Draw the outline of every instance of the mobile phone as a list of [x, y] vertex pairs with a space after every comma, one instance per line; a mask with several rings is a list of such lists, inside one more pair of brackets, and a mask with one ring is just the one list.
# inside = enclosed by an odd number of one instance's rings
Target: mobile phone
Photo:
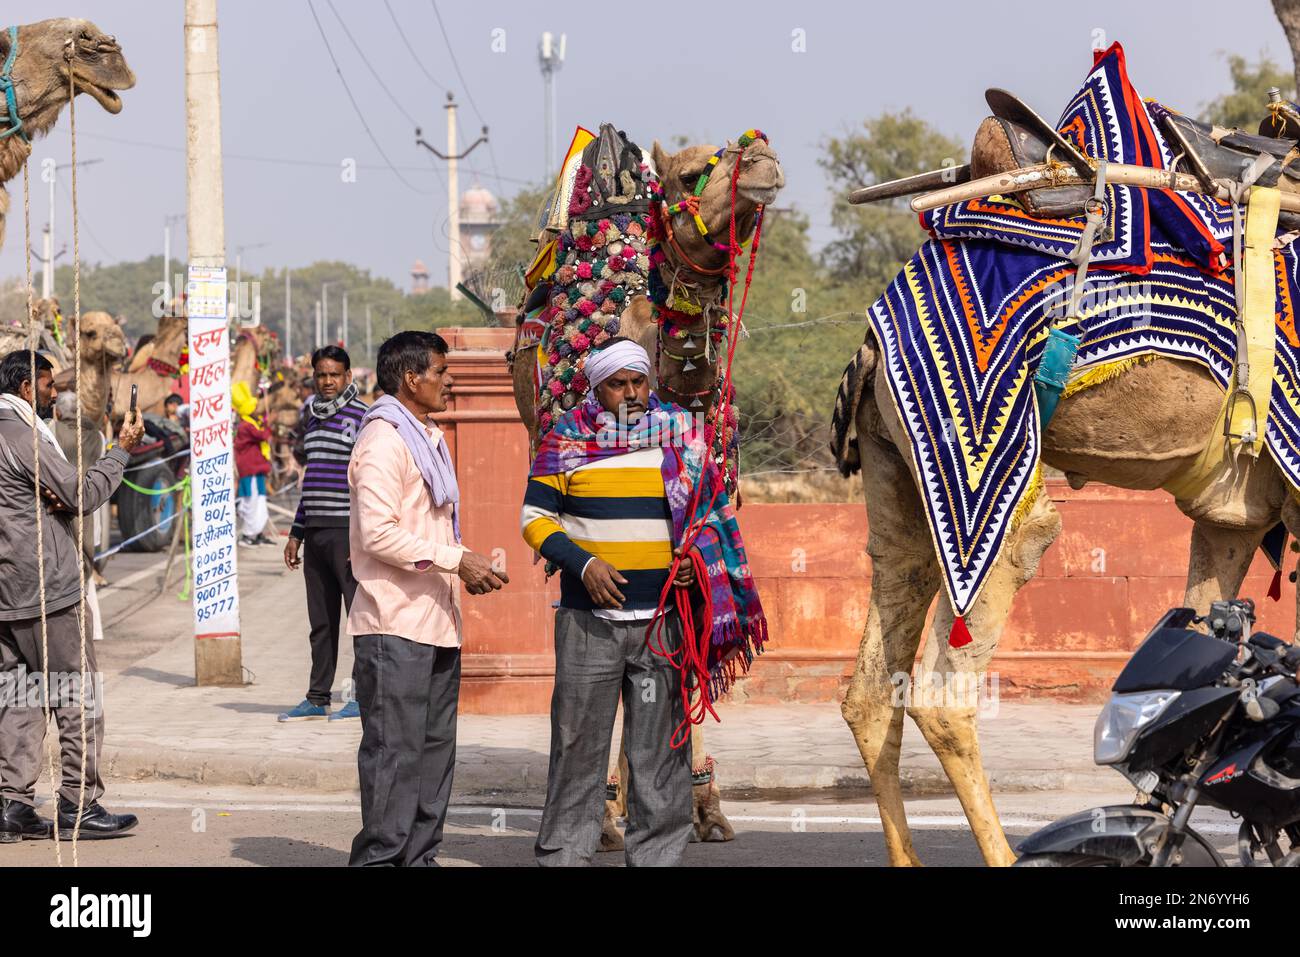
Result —
[[129, 410], [133, 414], [137, 411], [138, 389], [138, 384], [132, 384], [131, 386]]

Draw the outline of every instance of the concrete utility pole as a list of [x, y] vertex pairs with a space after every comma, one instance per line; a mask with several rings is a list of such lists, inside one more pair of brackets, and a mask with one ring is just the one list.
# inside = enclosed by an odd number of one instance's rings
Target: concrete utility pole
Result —
[[186, 0], [184, 25], [188, 242], [187, 312], [189, 316], [191, 364], [191, 469], [196, 478], [193, 496], [193, 552], [196, 684], [201, 685], [238, 685], [243, 683], [237, 576], [236, 522], [230, 427], [230, 356], [225, 251], [217, 0]]
[[446, 105], [448, 128], [446, 154], [442, 153], [421, 138], [421, 129], [416, 129], [417, 143], [448, 163], [448, 214], [449, 234], [448, 287], [450, 296], [453, 301], [459, 300], [463, 297], [456, 287], [461, 282], [462, 252], [459, 231], [459, 198], [457, 162], [467, 157], [478, 145], [487, 142], [488, 128], [483, 126], [481, 136], [461, 153], [457, 153], [456, 128], [456, 106], [452, 92], [448, 92]]
[[322, 343], [322, 305], [319, 299], [315, 303], [315, 321], [313, 350], [320, 347]]
[[42, 260], [43, 266], [41, 295], [43, 299], [49, 299], [52, 291], [53, 273], [53, 265], [52, 228], [51, 224], [47, 224], [43, 230], [42, 249]]
[[[45, 257], [45, 269], [42, 279], [42, 297], [48, 299], [53, 293], [53, 272], [55, 255], [55, 211], [57, 172], [61, 169], [71, 169], [72, 163], [55, 164], [49, 168], [49, 218], [47, 227], [48, 239], [48, 252]], [[76, 165], [80, 167], [101, 163], [102, 159], [79, 160]]]
[[348, 295], [346, 289], [343, 293], [342, 310], [342, 325], [340, 339], [344, 348], [346, 349], [349, 341], [348, 311]]
[[285, 307], [284, 330], [285, 356], [292, 364], [294, 357], [292, 350], [292, 321], [291, 298], [291, 271], [286, 267], [285, 274]]
[[175, 297], [175, 292], [173, 284], [173, 278], [170, 273], [171, 263], [171, 224], [183, 221], [186, 217], [182, 214], [174, 214], [164, 217], [164, 282], [165, 286], [164, 295], [168, 310], [170, 310]]

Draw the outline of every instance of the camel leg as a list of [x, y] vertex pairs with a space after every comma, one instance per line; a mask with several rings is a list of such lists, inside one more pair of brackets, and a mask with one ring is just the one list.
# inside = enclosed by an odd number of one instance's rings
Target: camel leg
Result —
[[1212, 602], [1236, 597], [1267, 529], [1235, 529], [1219, 527], [1198, 520], [1193, 527], [1190, 548], [1188, 576], [1184, 604], [1202, 614], [1207, 612]]
[[627, 809], [626, 783], [629, 779], [626, 751], [626, 739], [625, 732], [620, 738], [616, 770], [609, 775], [609, 780], [617, 785], [617, 794], [614, 800], [606, 800], [599, 851], [622, 851], [625, 845], [623, 835], [616, 824], [620, 818], [626, 817]]
[[[1300, 505], [1289, 491], [1284, 500], [1281, 511], [1281, 517], [1291, 535], [1300, 541]], [[1296, 618], [1293, 641], [1300, 641], [1300, 586], [1296, 593]], [[1300, 572], [1300, 564], [1296, 564], [1295, 572]], [[1284, 570], [1286, 562], [1284, 558], [1283, 566]]]
[[868, 551], [873, 562], [869, 611], [854, 670], [841, 710], [859, 748], [881, 816], [883, 832], [891, 866], [920, 866], [906, 820], [898, 772], [904, 712], [898, 690], [909, 678], [929, 606], [940, 586], [939, 568], [912, 476], [895, 448], [871, 438], [864, 428], [861, 435], [864, 488], [869, 525]]
[[[693, 785], [692, 790], [693, 813], [695, 832], [693, 840], [705, 842], [726, 842], [734, 839], [735, 831], [722, 811], [716, 766], [709, 782]], [[691, 727], [692, 772], [704, 771], [711, 759], [706, 753], [703, 724]]]
[[1017, 590], [1034, 576], [1043, 553], [1060, 531], [1060, 518], [1048, 495], [1041, 488], [1031, 509], [1012, 530], [977, 599], [964, 619], [973, 639], [963, 647], [951, 648], [948, 639], [954, 617], [950, 603], [941, 597], [928, 638], [918, 681], [910, 690], [907, 709], [941, 763], [961, 803], [983, 857], [989, 866], [1008, 866], [1016, 860], [999, 821], [981, 759], [976, 724], [979, 686], [994, 653]]

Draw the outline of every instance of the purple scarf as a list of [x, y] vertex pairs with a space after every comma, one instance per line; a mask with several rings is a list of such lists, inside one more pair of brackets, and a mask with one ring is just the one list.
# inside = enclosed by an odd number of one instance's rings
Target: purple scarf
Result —
[[393, 426], [406, 445], [428, 488], [435, 506], [452, 505], [453, 528], [457, 543], [461, 541], [458, 510], [460, 495], [456, 475], [445, 440], [440, 437], [436, 446], [431, 441], [422, 424], [408, 409], [392, 396], [384, 395], [374, 402], [362, 418], [361, 430], [374, 420], [381, 420]]

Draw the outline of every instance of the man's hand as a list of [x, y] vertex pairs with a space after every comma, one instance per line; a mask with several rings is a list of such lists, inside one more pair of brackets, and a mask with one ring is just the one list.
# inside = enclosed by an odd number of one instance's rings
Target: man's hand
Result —
[[456, 573], [465, 583], [467, 591], [472, 595], [486, 594], [492, 591], [501, 589], [503, 585], [509, 582], [507, 574], [503, 571], [495, 571], [487, 558], [466, 548]]
[[582, 572], [582, 580], [592, 600], [598, 607], [612, 609], [621, 609], [625, 597], [616, 584], [626, 584], [627, 580], [615, 567], [599, 558], [591, 558]]
[[301, 563], [299, 552], [301, 544], [300, 540], [290, 535], [287, 539], [284, 551], [284, 562], [289, 570], [295, 570], [300, 567]]
[[117, 445], [127, 451], [132, 450], [140, 441], [144, 434], [144, 422], [143, 417], [139, 410], [126, 412], [117, 437]]
[[[698, 549], [692, 546], [689, 552], [682, 559], [674, 580], [674, 585], [678, 587], [687, 588], [695, 584], [695, 568], [691, 555], [699, 554]], [[682, 547], [678, 546], [674, 550], [674, 556], [678, 557], [683, 555]]]

